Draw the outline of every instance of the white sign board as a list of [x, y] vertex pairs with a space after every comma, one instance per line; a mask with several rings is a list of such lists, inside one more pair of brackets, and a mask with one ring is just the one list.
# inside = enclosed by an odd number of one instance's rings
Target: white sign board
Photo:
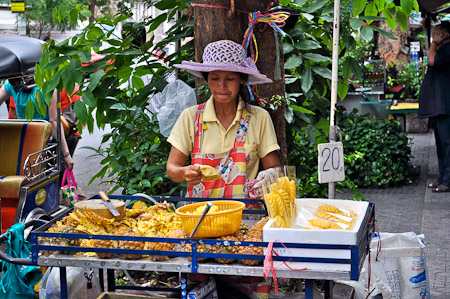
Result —
[[420, 50], [420, 42], [416, 41], [417, 42], [410, 42], [410, 52], [419, 52]]
[[342, 142], [333, 142], [327, 143], [318, 144], [318, 177], [319, 183], [323, 183], [343, 181], [345, 180], [344, 163], [344, 159], [343, 146]]
[[419, 12], [411, 12], [410, 23], [411, 26], [414, 27], [420, 27], [421, 19], [421, 13]]

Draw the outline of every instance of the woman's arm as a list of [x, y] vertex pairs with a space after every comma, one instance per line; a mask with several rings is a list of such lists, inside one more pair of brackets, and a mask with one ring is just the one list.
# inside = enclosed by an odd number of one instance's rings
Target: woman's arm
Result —
[[6, 100], [7, 100], [10, 95], [9, 95], [4, 86], [3, 85], [0, 89], [0, 105]]
[[281, 164], [280, 163], [278, 155], [278, 151], [273, 151], [268, 154], [265, 157], [261, 158], [261, 162], [264, 170], [269, 168], [280, 167]]
[[174, 147], [172, 147], [169, 156], [166, 167], [167, 174], [171, 180], [177, 183], [181, 183], [182, 182], [187, 181], [188, 185], [193, 186], [199, 184], [201, 180], [201, 174], [198, 166], [193, 165], [185, 166], [187, 158], [187, 156], [183, 153]]
[[[64, 133], [64, 129], [60, 123], [61, 127], [61, 143], [63, 156], [66, 167], [68, 170], [72, 170], [74, 166], [74, 162], [70, 154]], [[51, 102], [49, 109], [49, 115], [50, 123], [52, 124], [53, 134], [55, 136], [57, 136], [57, 111], [56, 107], [57, 97], [57, 92], [59, 92], [55, 89]]]

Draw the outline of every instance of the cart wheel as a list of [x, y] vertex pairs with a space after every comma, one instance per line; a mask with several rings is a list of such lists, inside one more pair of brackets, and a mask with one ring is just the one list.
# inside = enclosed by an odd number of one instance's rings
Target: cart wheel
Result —
[[[24, 222], [25, 223], [26, 223], [32, 220], [42, 220], [42, 222], [46, 222], [51, 220], [51, 218], [43, 209], [39, 208], [35, 208], [28, 214]], [[29, 237], [34, 227], [35, 226], [31, 226], [27, 228], [26, 228], [24, 232], [24, 239], [29, 241]]]

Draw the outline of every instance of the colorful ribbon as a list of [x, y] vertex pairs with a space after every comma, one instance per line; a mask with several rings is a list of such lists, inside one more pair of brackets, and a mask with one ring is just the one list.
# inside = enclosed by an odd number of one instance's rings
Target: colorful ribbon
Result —
[[[291, 15], [287, 12], [280, 12], [270, 13], [264, 14], [259, 11], [255, 12], [249, 12], [249, 22], [248, 27], [244, 35], [244, 39], [242, 45], [246, 51], [246, 54], [250, 45], [251, 56], [256, 64], [258, 57], [258, 49], [257, 45], [256, 38], [253, 32], [255, 28], [258, 23], [265, 23], [267, 24], [276, 30], [284, 37], [287, 34], [281, 29], [285, 24], [286, 19]], [[254, 41], [251, 44], [250, 40]]]
[[[279, 256], [279, 255], [273, 248], [273, 242], [268, 242], [268, 243], [263, 269], [263, 275], [264, 279], [266, 279], [270, 273], [271, 270], [275, 289], [275, 292], [278, 296], [278, 286], [275, 269], [273, 265], [273, 254], [277, 255], [275, 256]], [[307, 270], [307, 268], [296, 269], [291, 267], [286, 263], [288, 262], [283, 261], [284, 265], [288, 267], [291, 270], [296, 271], [300, 271]], [[280, 242], [283, 246], [284, 248], [288, 249], [288, 253], [289, 252], [291, 251], [281, 242]], [[276, 240], [277, 243], [280, 240]]]

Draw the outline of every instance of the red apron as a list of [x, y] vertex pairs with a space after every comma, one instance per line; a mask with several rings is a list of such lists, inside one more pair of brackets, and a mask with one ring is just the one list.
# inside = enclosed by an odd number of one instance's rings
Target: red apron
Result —
[[246, 198], [248, 193], [244, 186], [247, 181], [247, 161], [244, 146], [250, 120], [250, 115], [248, 105], [243, 111], [239, 126], [234, 143], [233, 148], [224, 153], [203, 153], [202, 150], [204, 130], [207, 130], [207, 126], [203, 121], [203, 115], [205, 103], [198, 106], [195, 121], [195, 128], [194, 145], [192, 155], [192, 165], [196, 164], [209, 165], [215, 168], [217, 172], [221, 175], [222, 179], [207, 181], [203, 181], [197, 185], [188, 187], [188, 197], [219, 198]]

